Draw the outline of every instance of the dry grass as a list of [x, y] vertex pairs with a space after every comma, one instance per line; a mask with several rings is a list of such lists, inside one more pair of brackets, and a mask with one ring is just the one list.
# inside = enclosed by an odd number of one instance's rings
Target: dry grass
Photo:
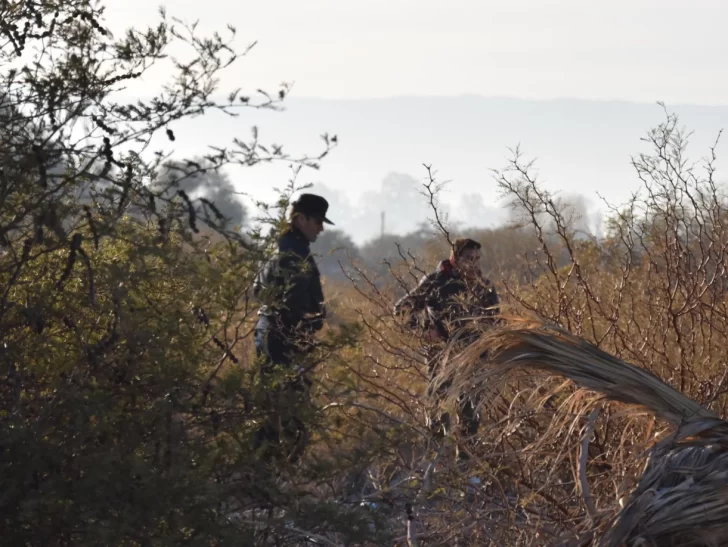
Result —
[[[448, 347], [440, 383], [450, 377], [456, 385], [442, 405], [452, 412], [457, 394], [479, 398], [482, 426], [475, 439], [433, 439], [426, 427], [426, 414], [434, 405], [424, 396], [428, 377], [424, 343], [391, 315], [393, 300], [406, 287], [411, 287], [439, 255], [415, 261], [403, 252], [400, 262], [373, 272], [354, 271], [350, 284], [325, 287], [337, 317], [358, 323], [365, 330], [360, 344], [332, 356], [317, 372], [317, 402], [321, 408], [321, 427], [306, 463], [313, 466], [318, 458], [338, 458], [341, 464], [313, 488], [317, 496], [355, 505], [365, 501], [392, 538], [386, 545], [597, 545], [606, 546], [721, 545], [725, 521], [724, 496], [728, 403], [728, 290], [723, 279], [728, 267], [728, 210], [714, 181], [710, 157], [703, 176], [684, 161], [684, 142], [672, 118], [649, 135], [655, 154], [634, 160], [647, 195], [614, 212], [609, 236], [601, 241], [578, 237], [569, 221], [518, 156], [497, 181], [518, 205], [526, 220], [517, 232], [519, 247], [508, 241], [487, 241], [486, 267], [495, 269], [500, 248], [510, 270], [488, 274], [516, 317], [539, 317], [536, 321], [513, 319], [507, 328], [485, 334], [470, 348]], [[457, 466], [451, 444], [457, 443], [472, 456], [468, 467]], [[483, 482], [471, 489], [468, 479], [475, 475]]]
[[[674, 424], [704, 420], [713, 422], [718, 418], [715, 414], [678, 392], [649, 371], [615, 358], [584, 339], [573, 335], [564, 329], [539, 322], [510, 319], [508, 328], [495, 330], [485, 334], [458, 356], [450, 360], [439, 380], [452, 380], [455, 391], [473, 393], [473, 384], [485, 390], [486, 399], [492, 397], [492, 391], [497, 389], [496, 379], [512, 369], [519, 368], [537, 369], [566, 377], [575, 382], [578, 386], [603, 393], [612, 400], [643, 407]], [[495, 367], [484, 367], [481, 355], [489, 352]]]
[[[538, 371], [567, 378], [580, 387], [603, 394], [608, 398], [649, 412], [674, 424], [673, 431], [650, 449], [648, 464], [635, 489], [622, 509], [612, 517], [607, 510], [596, 516], [590, 530], [584, 530], [582, 537], [588, 541], [593, 534], [595, 544], [607, 547], [628, 546], [704, 546], [725, 544], [728, 533], [728, 423], [683, 395], [649, 372], [611, 356], [590, 343], [559, 328], [535, 321], [513, 321], [509, 327], [488, 333], [466, 350], [449, 361], [438, 380], [455, 379], [451, 399], [463, 392], [472, 393], [481, 389], [487, 402], [519, 373]], [[490, 355], [486, 362], [480, 357], [485, 351]]]

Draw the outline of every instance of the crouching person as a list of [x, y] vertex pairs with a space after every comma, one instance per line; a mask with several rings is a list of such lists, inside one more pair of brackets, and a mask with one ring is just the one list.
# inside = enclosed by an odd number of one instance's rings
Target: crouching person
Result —
[[[324, 229], [324, 224], [334, 224], [326, 218], [328, 203], [323, 197], [312, 194], [302, 194], [292, 206], [289, 229], [280, 236], [276, 253], [266, 264], [256, 280], [254, 294], [263, 304], [258, 312], [259, 318], [255, 331], [255, 343], [264, 389], [268, 389], [267, 400], [269, 419], [258, 431], [255, 438], [255, 450], [266, 450], [262, 457], [285, 457], [293, 464], [302, 456], [310, 438], [300, 411], [309, 403], [308, 393], [311, 382], [306, 378], [304, 364], [314, 348], [314, 336], [323, 326], [326, 316], [326, 311], [319, 271], [310, 250], [310, 245]], [[272, 373], [278, 367], [291, 374], [294, 378], [277, 385], [269, 385]]]
[[[395, 314], [407, 317], [409, 326], [414, 329], [422, 328], [426, 334], [428, 342], [427, 353], [429, 373], [431, 382], [437, 374], [441, 358], [441, 351], [445, 344], [452, 340], [461, 348], [473, 341], [482, 331], [482, 327], [494, 325], [499, 313], [499, 297], [493, 284], [482, 276], [479, 264], [481, 259], [481, 244], [471, 239], [463, 238], [454, 242], [449, 259], [441, 261], [437, 269], [422, 279], [417, 287], [395, 304]], [[477, 403], [465, 394], [460, 398], [457, 410], [457, 428], [451, 427], [449, 414], [436, 410], [430, 417], [429, 426], [437, 437], [454, 432], [463, 438], [471, 439], [478, 433], [480, 418], [476, 411]], [[448, 380], [436, 389], [428, 387], [427, 396], [436, 409], [440, 402], [452, 385]], [[462, 461], [469, 459], [464, 451], [458, 450], [458, 458]]]

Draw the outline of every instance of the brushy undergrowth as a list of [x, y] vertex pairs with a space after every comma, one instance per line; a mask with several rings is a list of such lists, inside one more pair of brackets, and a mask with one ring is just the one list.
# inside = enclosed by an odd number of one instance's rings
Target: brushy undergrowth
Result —
[[[494, 175], [520, 217], [519, 225], [484, 239], [485, 265], [511, 317], [532, 317], [560, 329], [563, 345], [566, 331], [593, 345], [572, 359], [588, 375], [548, 368], [546, 353], [530, 364], [542, 372], [488, 377], [499, 365], [463, 347], [443, 348], [442, 359], [461, 393], [487, 392], [478, 439], [433, 439], [426, 426], [428, 377], [423, 341], [392, 317], [393, 302], [441, 257], [451, 236], [437, 212], [438, 185], [430, 175], [425, 185], [439, 233], [424, 257], [399, 249], [399, 258], [372, 270], [344, 261], [341, 281], [326, 284], [331, 319], [308, 365], [313, 369], [313, 405], [298, 409], [313, 433], [311, 448], [298, 466], [264, 461], [252, 449], [252, 435], [267, 416], [250, 337], [257, 305], [250, 297], [252, 280], [282, 227], [300, 169], [316, 169], [338, 140], [325, 134], [322, 153], [297, 156], [261, 142], [259, 131], [195, 160], [167, 162], [176, 122], [214, 109], [234, 116], [248, 108], [276, 108], [288, 93], [218, 89], [219, 74], [249, 50], [235, 52], [233, 37], [200, 36], [195, 27], [160, 15], [159, 25], [114, 37], [104, 28], [103, 5], [80, 0], [41, 3], [19, 0], [0, 4], [0, 338], [0, 536], [5, 544], [31, 546], [110, 545], [536, 545], [598, 542], [625, 506], [617, 530], [633, 538], [630, 517], [643, 507], [655, 512], [642, 523], [655, 538], [691, 516], [687, 501], [662, 505], [640, 493], [652, 483], [674, 489], [677, 479], [665, 471], [704, 460], [708, 471], [720, 468], [723, 453], [683, 446], [666, 453], [663, 464], [646, 463], [645, 452], [673, 434], [678, 415], [712, 421], [726, 414], [728, 308], [725, 303], [727, 201], [715, 180], [715, 153], [699, 166], [688, 163], [685, 136], [672, 115], [646, 137], [653, 150], [633, 160], [643, 190], [628, 206], [613, 209], [607, 236], [595, 239], [577, 230], [566, 205], [544, 191], [517, 150], [510, 165]], [[232, 165], [247, 166], [278, 161], [294, 166], [294, 176], [275, 204], [258, 203], [259, 219], [270, 231], [234, 226], [204, 191], [190, 195], [188, 182]], [[128, 104], [118, 92], [161, 63], [168, 63], [170, 81], [151, 98]], [[472, 453], [470, 470], [454, 465], [455, 442]], [[617, 374], [623, 360], [636, 366], [630, 391]], [[705, 493], [702, 512], [722, 511], [718, 492]], [[610, 370], [596, 383], [588, 383], [601, 365]], [[497, 348], [497, 336], [485, 332], [483, 340]], [[719, 473], [694, 480], [715, 485]], [[592, 347], [605, 352], [600, 366]]]

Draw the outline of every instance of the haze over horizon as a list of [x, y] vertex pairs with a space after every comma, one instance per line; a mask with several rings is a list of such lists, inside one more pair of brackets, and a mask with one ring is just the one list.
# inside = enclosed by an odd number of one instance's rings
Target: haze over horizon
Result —
[[[416, 229], [431, 214], [425, 199], [417, 194], [426, 173], [423, 163], [431, 164], [439, 181], [449, 181], [441, 197], [453, 220], [473, 227], [486, 227], [501, 223], [507, 217], [491, 169], [506, 167], [510, 148], [519, 145], [526, 158], [536, 158], [535, 168], [546, 188], [566, 197], [580, 195], [591, 206], [593, 215], [606, 210], [602, 197], [612, 205], [622, 205], [641, 186], [630, 157], [650, 149], [642, 140], [648, 130], [666, 119], [663, 109], [656, 104], [583, 100], [533, 100], [468, 97], [432, 98], [433, 97], [348, 100], [293, 98], [286, 99], [286, 112], [249, 111], [239, 120], [215, 113], [177, 126], [176, 150], [180, 155], [199, 153], [198, 141], [223, 146], [234, 137], [248, 137], [252, 124], [259, 127], [262, 142], [284, 143], [284, 149], [297, 153], [320, 151], [319, 135], [327, 131], [338, 136], [340, 145], [322, 162], [321, 171], [304, 170], [298, 182], [309, 183], [332, 202], [331, 219], [359, 244], [379, 235], [381, 211], [386, 212], [386, 231], [399, 234]], [[693, 132], [688, 153], [695, 162], [707, 155], [721, 129], [728, 126], [728, 107], [666, 105], [669, 111], [680, 115], [680, 123]], [[284, 186], [290, 171], [280, 165], [228, 169], [235, 187], [260, 199], [274, 198], [273, 188]], [[725, 147], [723, 142], [718, 148], [718, 168]], [[716, 176], [723, 181], [720, 168]]]
[[[431, 164], [441, 180], [451, 180], [443, 199], [456, 221], [485, 226], [501, 221], [502, 211], [490, 169], [506, 166], [509, 148], [520, 144], [525, 157], [533, 158], [547, 188], [585, 197], [596, 211], [602, 207], [600, 195], [613, 204], [622, 204], [639, 185], [629, 157], [646, 150], [640, 139], [665, 116], [657, 101], [663, 101], [695, 135], [690, 155], [694, 160], [706, 155], [719, 130], [728, 125], [728, 72], [721, 70], [728, 38], [720, 26], [728, 14], [728, 4], [714, 0], [649, 2], [618, 0], [595, 11], [574, 0], [545, 3], [529, 0], [504, 3], [462, 1], [453, 9], [433, 0], [355, 3], [345, 5], [332, 1], [223, 4], [222, 0], [209, 0], [204, 13], [190, 0], [167, 3], [168, 15], [199, 22], [199, 31], [221, 30], [229, 23], [237, 27], [239, 48], [259, 39], [257, 46], [219, 81], [223, 92], [239, 86], [275, 90], [281, 81], [296, 82], [282, 113], [249, 110], [235, 120], [215, 113], [177, 125], [176, 157], [203, 154], [205, 145], [227, 145], [233, 137], [248, 137], [251, 125], [259, 126], [262, 141], [280, 144], [293, 153], [318, 152], [321, 133], [338, 134], [340, 145], [325, 159], [319, 172], [303, 171], [301, 182], [311, 182], [332, 201], [332, 218], [338, 218], [337, 226], [360, 242], [379, 234], [381, 212], [385, 210], [387, 232], [415, 230], [428, 208], [403, 204], [417, 198], [415, 188], [426, 174], [422, 163]], [[261, 199], [273, 198], [272, 188], [285, 185], [289, 171], [275, 166], [228, 170], [235, 188]], [[159, 4], [130, 0], [112, 6], [107, 15], [115, 33], [132, 24], [154, 23]], [[163, 69], [136, 85], [132, 92], [141, 95], [165, 81]]]

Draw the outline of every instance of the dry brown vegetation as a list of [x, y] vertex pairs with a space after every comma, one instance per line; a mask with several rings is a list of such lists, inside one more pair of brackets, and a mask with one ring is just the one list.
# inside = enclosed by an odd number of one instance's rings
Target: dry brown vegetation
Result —
[[[633, 160], [643, 188], [629, 205], [613, 209], [606, 238], [585, 237], [566, 205], [545, 192], [519, 154], [496, 177], [520, 226], [470, 234], [484, 242], [485, 271], [498, 288], [513, 322], [508, 329], [487, 333], [471, 347], [442, 347], [442, 374], [455, 380], [450, 396], [482, 394], [482, 428], [476, 439], [433, 439], [426, 426], [427, 364], [422, 340], [392, 317], [392, 303], [447, 251], [448, 230], [435, 213], [434, 239], [420, 233], [383, 253], [373, 243], [325, 285], [332, 317], [307, 367], [314, 371], [314, 404], [296, 408], [312, 432], [312, 445], [299, 465], [267, 460], [253, 449], [253, 436], [270, 413], [253, 354], [251, 331], [257, 306], [249, 291], [261, 262], [274, 245], [301, 168], [316, 168], [338, 141], [325, 133], [319, 154], [290, 154], [260, 140], [258, 130], [204, 156], [205, 166], [190, 160], [176, 176], [159, 178], [171, 151], [149, 148], [158, 135], [174, 143], [176, 122], [214, 110], [234, 115], [248, 108], [275, 108], [289, 91], [219, 90], [220, 72], [250, 50], [232, 51], [234, 34], [201, 36], [195, 26], [161, 15], [156, 26], [112, 37], [105, 28], [103, 2], [14, 0], [0, 5], [0, 247], [0, 534], [3, 544], [24, 546], [217, 547], [237, 545], [553, 545], [593, 543], [647, 545], [702, 545], [721, 540], [723, 478], [728, 318], [725, 281], [728, 245], [726, 199], [715, 178], [715, 154], [696, 166], [688, 162], [685, 137], [672, 116], [648, 135], [652, 151]], [[205, 197], [188, 195], [185, 181], [233, 164], [247, 166], [280, 161], [294, 168], [294, 178], [275, 204], [258, 203], [261, 221], [272, 232], [238, 229]], [[167, 61], [171, 79], [149, 99], [126, 105], [116, 98], [121, 87]], [[453, 442], [471, 454], [471, 469], [455, 465]], [[438, 185], [431, 178], [425, 188], [436, 214]], [[524, 316], [547, 328], [521, 327]], [[687, 445], [687, 437], [698, 437], [704, 444]], [[691, 477], [679, 480], [686, 465]]]
[[[484, 243], [484, 256], [514, 324], [522, 316], [563, 329], [607, 357], [599, 364], [590, 349], [573, 355], [574, 367], [585, 371], [581, 377], [548, 367], [518, 375], [504, 375], [498, 383], [492, 375], [499, 362], [481, 359], [483, 349], [497, 349], [499, 337], [485, 334], [480, 348], [444, 348], [447, 373], [458, 380], [459, 390], [450, 394], [485, 392], [481, 432], [473, 449], [474, 468], [466, 472], [455, 467], [450, 449], [441, 451], [425, 428], [427, 375], [421, 342], [391, 317], [392, 301], [447, 249], [444, 233], [429, 255], [416, 260], [403, 249], [399, 262], [388, 261], [386, 274], [349, 267], [350, 282], [327, 286], [338, 313], [365, 326], [364, 340], [322, 369], [321, 382], [333, 393], [348, 384], [347, 397], [328, 400], [325, 412], [338, 416], [337, 442], [361, 456], [360, 492], [348, 492], [349, 498], [377, 502], [376, 510], [385, 513], [399, 544], [440, 545], [585, 545], [611, 541], [610, 545], [706, 545], [721, 532], [687, 515], [696, 508], [665, 496], [654, 502], [647, 516], [620, 535], [605, 535], [644, 473], [657, 473], [654, 456], [647, 468], [647, 451], [657, 443], [678, 442], [674, 427], [690, 415], [726, 417], [727, 310], [724, 281], [728, 244], [726, 200], [715, 178], [715, 151], [702, 163], [691, 164], [686, 153], [687, 137], [669, 113], [664, 122], [646, 136], [653, 152], [633, 158], [642, 187], [628, 205], [613, 209], [606, 237], [598, 240], [578, 234], [565, 206], [543, 190], [517, 151], [511, 164], [495, 176], [521, 216], [520, 227], [476, 234]], [[630, 383], [619, 374], [624, 361], [650, 373]], [[679, 400], [685, 394], [677, 411], [664, 413], [665, 402]], [[468, 478], [473, 473], [484, 479], [480, 487], [469, 487]], [[666, 389], [651, 399], [649, 395], [662, 378]], [[528, 355], [534, 347], [526, 345], [508, 355]], [[583, 381], [599, 366], [600, 382]], [[706, 500], [721, 515], [721, 503]], [[632, 399], [619, 396], [631, 388]]]

